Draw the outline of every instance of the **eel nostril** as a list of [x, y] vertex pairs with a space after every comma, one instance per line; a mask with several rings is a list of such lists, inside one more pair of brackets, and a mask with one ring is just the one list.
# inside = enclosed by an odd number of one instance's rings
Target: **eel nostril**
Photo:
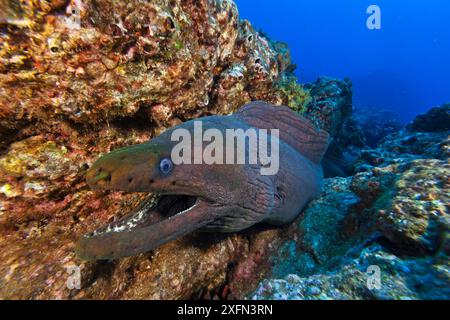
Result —
[[129, 183], [132, 183], [133, 182], [133, 178], [131, 176], [128, 180]]

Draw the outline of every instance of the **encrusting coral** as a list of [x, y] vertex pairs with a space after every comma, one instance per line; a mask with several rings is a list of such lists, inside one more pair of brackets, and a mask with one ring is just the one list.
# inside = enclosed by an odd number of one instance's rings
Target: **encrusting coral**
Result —
[[[273, 279], [267, 279], [261, 282], [255, 292], [248, 297], [255, 299], [448, 299], [450, 295], [449, 259], [450, 199], [449, 132], [445, 127], [439, 132], [423, 132], [410, 126], [411, 130], [402, 130], [385, 138], [377, 148], [363, 150], [360, 158], [356, 165], [356, 174], [352, 177], [327, 179], [321, 197], [312, 202], [298, 221], [298, 232], [301, 236], [282, 245], [278, 253], [273, 257], [274, 265], [270, 272]], [[435, 114], [444, 113], [445, 105], [417, 118], [413, 123], [429, 123]], [[378, 282], [370, 282], [374, 275], [373, 270], [378, 270]], [[425, 131], [430, 131], [425, 127], [421, 128]]]

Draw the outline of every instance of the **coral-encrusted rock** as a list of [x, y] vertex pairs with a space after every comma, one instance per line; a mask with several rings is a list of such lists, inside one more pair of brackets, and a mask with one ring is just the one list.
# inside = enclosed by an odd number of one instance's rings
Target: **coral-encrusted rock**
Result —
[[379, 142], [384, 138], [401, 130], [404, 127], [394, 114], [388, 111], [384, 110], [380, 110], [373, 108], [363, 107], [359, 107], [353, 113], [354, 119], [360, 126], [365, 136], [367, 145], [372, 148], [376, 148]]
[[332, 136], [336, 136], [345, 119], [351, 116], [352, 112], [352, 100], [351, 83], [348, 81], [342, 81], [335, 79], [323, 77], [305, 87], [310, 90], [313, 97], [313, 106], [309, 106], [305, 113], [310, 114], [310, 118], [315, 120], [318, 126], [330, 133]]
[[258, 299], [450, 299], [449, 239], [450, 221], [450, 188], [449, 132], [424, 133], [403, 130], [384, 139], [377, 149], [364, 151], [356, 168], [359, 173], [347, 179], [337, 178], [326, 180], [321, 196], [310, 204], [298, 221], [298, 233], [295, 239], [285, 243], [273, 258], [272, 277], [261, 282], [258, 288], [249, 298]]
[[[89, 1], [12, 1], [0, 15], [0, 277], [0, 298], [188, 298], [200, 292], [219, 291], [221, 296], [242, 296], [264, 273], [267, 256], [287, 234], [286, 230], [253, 231], [246, 235], [187, 237], [166, 245], [152, 253], [111, 263], [83, 263], [74, 257], [74, 243], [81, 235], [125, 214], [140, 202], [145, 195], [90, 191], [84, 181], [85, 171], [99, 156], [120, 147], [144, 142], [167, 128], [193, 118], [213, 114], [228, 114], [247, 102], [260, 99], [279, 104], [288, 104], [289, 97], [278, 82], [293, 70], [288, 49], [284, 44], [273, 42], [254, 30], [248, 21], [240, 21], [235, 3], [227, 0], [173, 1]], [[81, 266], [81, 289], [70, 290], [66, 285], [70, 266]]]
[[[80, 166], [81, 160], [76, 151], [69, 151], [66, 146], [57, 144], [53, 141], [46, 141], [43, 136], [36, 136], [14, 143], [10, 146], [9, 152], [5, 156], [0, 158], [0, 172], [5, 176], [10, 176], [12, 185], [3, 185], [4, 190], [11, 190], [11, 193], [3, 192], [8, 197], [14, 197], [20, 195], [27, 197], [34, 197], [49, 196], [53, 191], [64, 192], [70, 192], [71, 183], [79, 174], [82, 169]], [[63, 189], [61, 185], [67, 182], [67, 187]]]
[[[268, 99], [272, 85], [280, 73], [289, 66], [290, 62], [279, 58], [271, 43], [253, 30], [249, 23], [239, 21], [237, 9], [233, 1], [140, 1], [122, 2], [104, 0], [100, 1], [70, 1], [66, 9], [70, 19], [55, 7], [34, 7], [34, 3], [25, 2], [22, 9], [25, 13], [19, 27], [13, 17], [5, 25], [7, 33], [0, 33], [1, 43], [0, 52], [1, 64], [0, 133], [10, 131], [37, 120], [49, 123], [53, 120], [66, 119], [80, 123], [104, 123], [120, 117], [132, 116], [141, 110], [162, 125], [170, 125], [173, 118], [186, 119], [200, 114], [230, 112], [251, 99]], [[164, 116], [152, 109], [156, 105], [162, 105], [167, 111]]]
[[418, 159], [434, 159], [447, 160], [450, 156], [450, 131], [438, 132], [416, 132], [408, 130], [402, 130], [383, 139], [377, 149], [366, 149], [362, 150], [360, 159], [355, 165], [355, 172], [361, 172], [370, 170], [374, 167], [386, 167], [393, 164], [405, 163], [405, 162]]
[[[450, 291], [448, 284], [450, 280], [448, 261], [428, 257], [421, 259], [403, 259], [387, 251], [384, 247], [375, 243], [362, 250], [357, 256], [348, 255], [339, 268], [307, 277], [303, 277], [293, 274], [287, 276], [282, 279], [267, 279], [262, 282], [257, 289], [249, 298], [259, 300], [330, 300], [393, 299], [400, 300], [423, 299], [449, 299]], [[378, 274], [373, 272], [379, 272], [379, 278], [375, 278]]]
[[346, 252], [353, 245], [357, 242], [357, 236], [352, 244], [345, 235], [354, 232], [348, 228], [349, 215], [350, 209], [359, 201], [358, 197], [350, 190], [351, 178], [336, 178], [325, 180], [324, 189], [319, 198], [311, 203], [299, 219], [298, 224], [298, 234], [292, 239], [286, 242], [278, 251], [272, 271], [273, 276], [282, 278], [294, 272], [298, 275], [304, 276], [314, 274], [318, 269], [325, 268], [331, 264], [335, 263], [334, 258], [338, 257]]
[[450, 165], [449, 161], [450, 151], [450, 131], [444, 132], [426, 133], [403, 130], [384, 139], [377, 149], [363, 151], [360, 160], [355, 169], [360, 172], [353, 177], [352, 189], [360, 196], [365, 207], [369, 207], [376, 218], [376, 228], [394, 244], [398, 250], [412, 254], [419, 255], [436, 251], [443, 241], [442, 230], [448, 229], [448, 217], [450, 198]]
[[442, 230], [448, 228], [448, 221], [450, 185], [450, 164], [446, 161], [434, 159], [406, 160], [408, 161], [379, 168], [374, 168], [370, 171], [356, 174], [352, 182], [352, 190], [361, 197], [360, 209], [368, 210], [376, 219], [375, 226], [398, 250], [413, 255], [419, 255], [435, 252], [442, 241]]
[[353, 119], [352, 88], [351, 82], [347, 79], [343, 81], [326, 77], [322, 77], [314, 82], [304, 86], [310, 93], [313, 98], [311, 103], [305, 109], [303, 114], [314, 122], [317, 126], [326, 131], [335, 139], [340, 146], [345, 148], [351, 146], [363, 147], [365, 144], [364, 136], [361, 130]]
[[[419, 217], [415, 217], [417, 225], [408, 229], [402, 229], [411, 222], [411, 217], [402, 217], [410, 220], [406, 223], [399, 223], [401, 219], [387, 220], [378, 213], [378, 207], [387, 199], [392, 199], [381, 192], [387, 187], [391, 188], [395, 175], [390, 172], [379, 178], [368, 179], [360, 176], [345, 179], [337, 178], [327, 180], [320, 198], [312, 202], [299, 220], [296, 238], [285, 243], [273, 258], [272, 279], [267, 279], [261, 282], [255, 292], [248, 296], [252, 299], [304, 299], [308, 300], [325, 299], [446, 299], [450, 297], [449, 283], [448, 232], [450, 225], [445, 213], [439, 212], [441, 221], [437, 224], [439, 232], [425, 231], [420, 227], [427, 213], [427, 218], [434, 216], [434, 211], [422, 210]], [[432, 251], [418, 250], [414, 242], [421, 245], [426, 244], [421, 237], [423, 237], [441, 244]], [[401, 206], [403, 193], [407, 193], [408, 188], [400, 182], [392, 200]], [[441, 194], [449, 189], [442, 188], [439, 195], [444, 201], [447, 196]], [[409, 173], [405, 172], [399, 180], [407, 179]], [[374, 271], [380, 270], [378, 281], [374, 276]], [[390, 227], [378, 225], [380, 221], [389, 225]], [[415, 208], [424, 208], [416, 204]], [[402, 218], [397, 214], [396, 218]]]
[[450, 130], [450, 104], [446, 104], [442, 106], [434, 108], [427, 112], [426, 114], [418, 116], [414, 121], [409, 127], [412, 130], [422, 132], [433, 132], [446, 131]]
[[[385, 168], [386, 172], [368, 175], [364, 173], [348, 179], [335, 178], [327, 180], [322, 195], [309, 206], [298, 221], [298, 233], [296, 239], [286, 242], [273, 258], [272, 278], [262, 281], [255, 292], [248, 297], [252, 299], [399, 299], [450, 299], [449, 237], [450, 221], [448, 214], [450, 170], [449, 165], [437, 160], [416, 160], [395, 172], [394, 168]], [[374, 278], [374, 271], [379, 272], [379, 278]], [[436, 165], [442, 169], [435, 170]]]
[[376, 205], [381, 208], [378, 212], [378, 228], [384, 235], [404, 251], [419, 253], [424, 250], [431, 252], [436, 251], [442, 240], [442, 231], [448, 229], [449, 218], [448, 214], [450, 210], [450, 162], [429, 159], [413, 161], [399, 168], [398, 178], [392, 187], [386, 190], [387, 194], [382, 195], [382, 200]]

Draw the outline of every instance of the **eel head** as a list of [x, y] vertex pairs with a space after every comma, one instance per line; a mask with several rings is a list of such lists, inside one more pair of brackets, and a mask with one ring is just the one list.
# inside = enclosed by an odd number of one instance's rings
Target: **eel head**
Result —
[[[112, 223], [82, 237], [78, 242], [76, 248], [77, 256], [84, 260], [102, 260], [115, 259], [134, 255], [152, 250], [167, 242], [201, 228], [218, 219], [232, 210], [235, 194], [242, 192], [240, 184], [235, 182], [235, 177], [243, 176], [242, 168], [231, 166], [226, 169], [222, 166], [188, 165], [174, 165], [171, 159], [172, 144], [160, 139], [155, 139], [147, 143], [117, 150], [99, 159], [87, 172], [87, 183], [94, 190], [108, 190], [132, 192], [145, 192], [151, 196], [122, 219]], [[224, 186], [224, 181], [231, 182]]]

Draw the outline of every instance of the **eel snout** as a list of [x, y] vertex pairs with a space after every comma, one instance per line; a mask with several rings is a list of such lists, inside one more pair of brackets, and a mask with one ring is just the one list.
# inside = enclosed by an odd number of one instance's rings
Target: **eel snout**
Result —
[[92, 165], [86, 174], [86, 183], [94, 190], [107, 190], [137, 192], [153, 192], [152, 187], [154, 180], [157, 180], [159, 172], [157, 170], [159, 161], [161, 156], [150, 146], [146, 145], [139, 145], [125, 148], [106, 155], [102, 157]]

